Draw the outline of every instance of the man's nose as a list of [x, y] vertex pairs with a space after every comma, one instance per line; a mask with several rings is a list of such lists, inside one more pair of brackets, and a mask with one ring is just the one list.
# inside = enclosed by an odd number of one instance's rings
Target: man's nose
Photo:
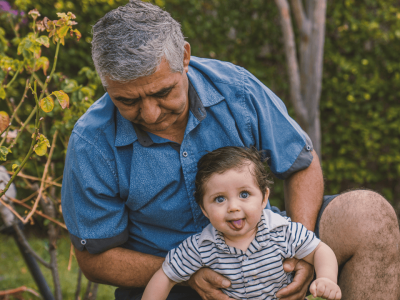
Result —
[[158, 104], [157, 100], [151, 97], [147, 97], [143, 99], [142, 99], [140, 115], [144, 122], [148, 124], [152, 124], [156, 122], [159, 117], [161, 113], [161, 109]]

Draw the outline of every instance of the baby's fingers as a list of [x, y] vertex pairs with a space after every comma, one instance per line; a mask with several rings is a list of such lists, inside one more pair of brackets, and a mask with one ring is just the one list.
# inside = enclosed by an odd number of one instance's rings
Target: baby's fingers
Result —
[[336, 289], [331, 289], [333, 290], [330, 290], [329, 296], [325, 299], [331, 300], [335, 300], [336, 298]]
[[314, 280], [312, 283], [312, 285], [311, 283], [309, 290], [310, 288], [310, 291], [314, 298], [316, 297], [317, 293], [316, 284]]

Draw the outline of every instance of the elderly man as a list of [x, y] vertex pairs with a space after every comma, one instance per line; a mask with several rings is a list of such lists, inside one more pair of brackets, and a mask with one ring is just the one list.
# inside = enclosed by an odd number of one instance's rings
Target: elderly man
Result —
[[[191, 57], [189, 44], [185, 42], [179, 25], [168, 13], [153, 5], [136, 0], [108, 13], [93, 26], [93, 60], [107, 93], [94, 104], [76, 124], [69, 142], [62, 189], [63, 211], [78, 262], [86, 277], [92, 281], [119, 286], [116, 292], [116, 299], [140, 299], [143, 289], [156, 270], [160, 267], [167, 252], [189, 236], [200, 231], [208, 224], [194, 200], [194, 180], [199, 158], [207, 152], [227, 145], [252, 146], [265, 150], [271, 170], [278, 178], [285, 179], [285, 202], [287, 213], [292, 219], [315, 231], [335, 252], [340, 266], [339, 284], [345, 299], [399, 299], [399, 231], [396, 216], [391, 206], [379, 195], [370, 191], [351, 191], [338, 196], [323, 197], [323, 179], [319, 160], [308, 137], [288, 115], [285, 106], [274, 94], [252, 75], [244, 69], [226, 62]], [[231, 284], [223, 276], [203, 267], [184, 285], [174, 287], [168, 299], [231, 299], [219, 290]], [[313, 268], [305, 262], [294, 260], [285, 261], [285, 271], [296, 271], [293, 283], [278, 292], [277, 297], [283, 299], [303, 299], [313, 275]]]

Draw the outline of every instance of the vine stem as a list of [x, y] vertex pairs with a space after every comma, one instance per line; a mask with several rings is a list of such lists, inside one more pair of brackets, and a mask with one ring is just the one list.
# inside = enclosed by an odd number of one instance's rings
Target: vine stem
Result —
[[[19, 104], [18, 105], [15, 109], [10, 120], [9, 124], [11, 125], [16, 114], [23, 102], [29, 88], [29, 80], [26, 81], [26, 86], [24, 92], [24, 93]], [[0, 143], [0, 147], [1, 147], [6, 139], [7, 136], [10, 128], [10, 126], [8, 126], [6, 130], [7, 130], [4, 137], [1, 141]]]
[[7, 88], [14, 82], [18, 75], [22, 67], [22, 65], [21, 63], [18, 69], [15, 73], [13, 77], [9, 83], [4, 87]]
[[[31, 144], [30, 149], [21, 164], [14, 173], [14, 174], [10, 179], [5, 187], [3, 191], [0, 192], [0, 197], [2, 197], [7, 191], [17, 175], [24, 166], [33, 152], [34, 147], [39, 130], [39, 111], [36, 109], [36, 110], [35, 133], [34, 133]], [[36, 85], [35, 83], [34, 96], [36, 103], [36, 108], [39, 106], [38, 104], [38, 100], [36, 92]], [[25, 121], [24, 125], [29, 122]], [[9, 150], [13, 144], [8, 148]], [[17, 139], [19, 135], [18, 135], [16, 139]], [[15, 145], [15, 141], [14, 139], [14, 143]]]
[[[54, 73], [56, 67], [58, 56], [60, 44], [60, 40], [57, 44], [52, 70], [50, 74], [45, 81], [45, 83], [42, 89], [42, 91], [38, 99], [37, 103], [42, 99], [44, 95], [48, 85]], [[28, 117], [25, 122], [20, 129], [20, 131], [17, 136], [9, 147], [9, 149], [13, 147], [16, 143], [23, 131], [23, 130], [32, 118], [33, 116], [36, 112], [38, 108], [37, 104]], [[33, 73], [30, 80], [30, 83], [34, 77]]]
[[44, 183], [47, 175], [48, 169], [49, 166], [51, 161], [52, 155], [53, 154], [56, 142], [57, 134], [58, 134], [58, 130], [56, 130], [53, 136], [52, 146], [51, 147], [47, 161], [45, 167], [42, 178], [42, 180], [37, 198], [36, 199], [31, 211], [28, 214], [23, 222], [25, 224], [28, 222], [31, 217], [35, 212], [37, 208], [39, 202], [41, 198], [44, 186]]

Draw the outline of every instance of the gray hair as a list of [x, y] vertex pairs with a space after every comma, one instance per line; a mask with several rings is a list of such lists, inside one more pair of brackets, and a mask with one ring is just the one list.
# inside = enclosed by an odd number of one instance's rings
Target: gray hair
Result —
[[106, 86], [105, 77], [113, 81], [123, 82], [127, 82], [144, 76], [148, 76], [154, 73], [164, 57], [168, 63], [172, 72], [183, 72], [184, 43], [185, 43], [180, 24], [171, 17], [169, 13], [152, 4], [136, 0], [130, 0], [130, 2], [124, 6], [119, 7], [109, 12], [96, 23], [93, 27], [92, 56], [95, 67], [101, 79], [104, 87]]

